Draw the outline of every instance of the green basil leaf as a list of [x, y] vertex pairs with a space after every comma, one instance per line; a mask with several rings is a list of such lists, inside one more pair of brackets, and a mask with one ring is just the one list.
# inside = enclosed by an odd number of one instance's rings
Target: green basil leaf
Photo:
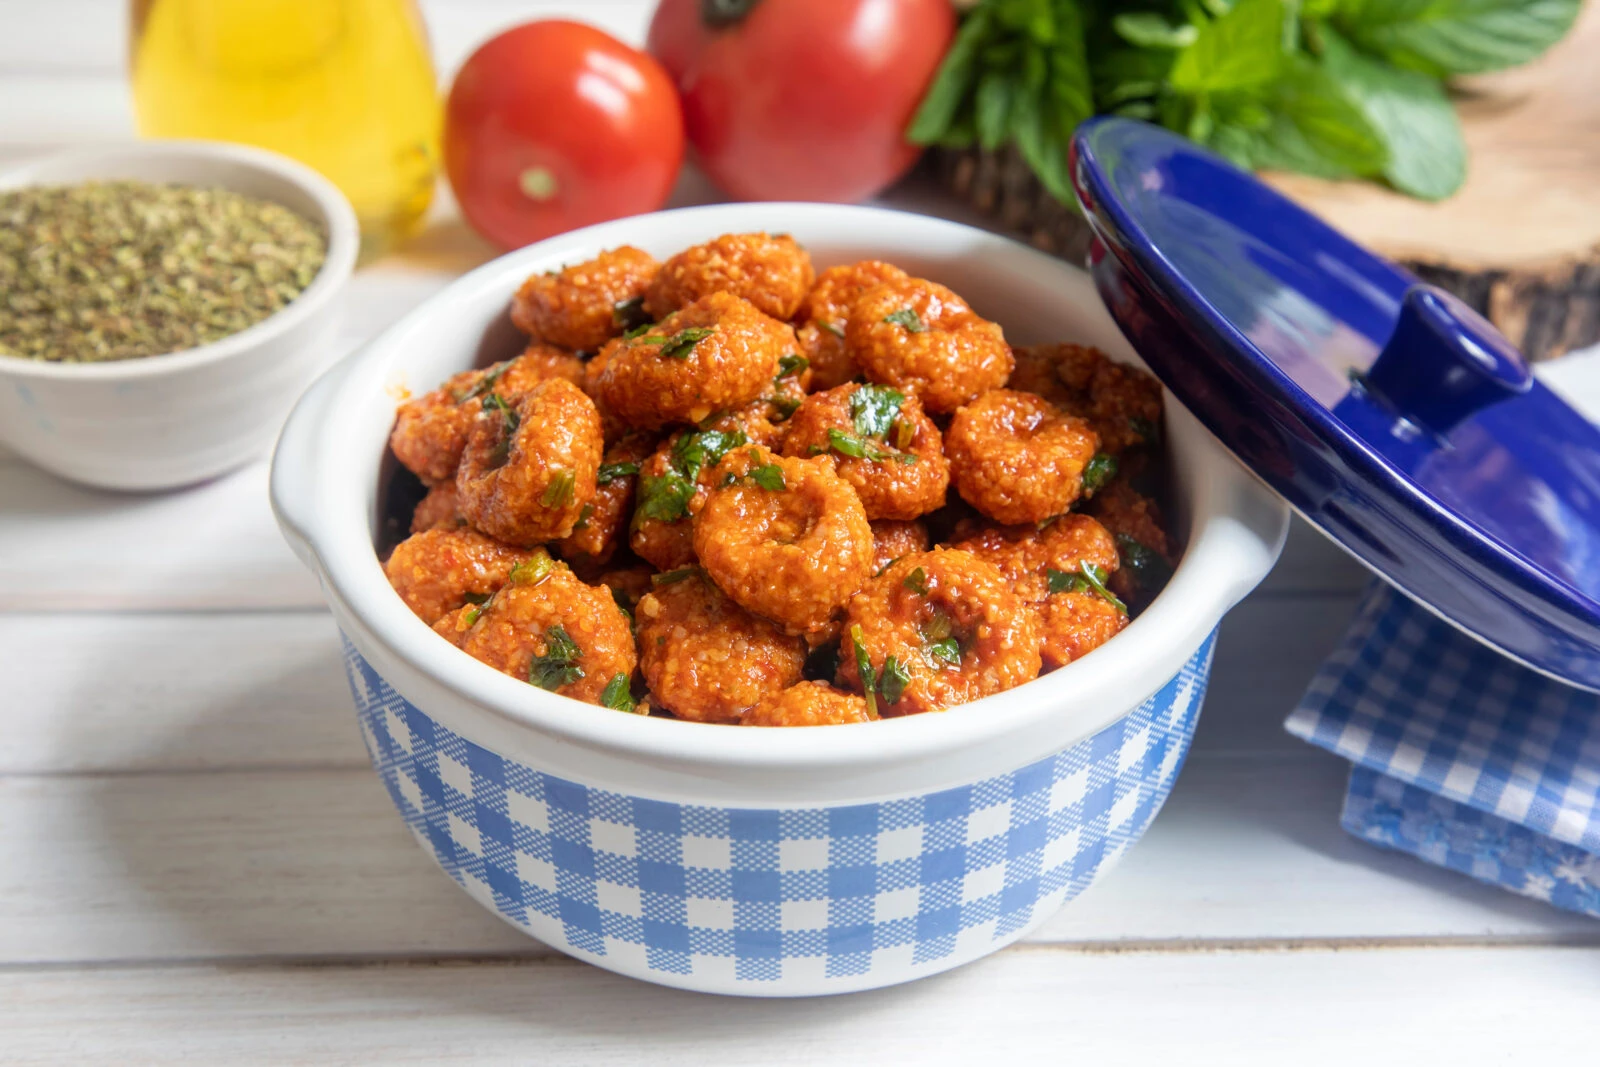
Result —
[[639, 474], [639, 463], [630, 461], [623, 461], [603, 464], [599, 467], [597, 475], [597, 485], [602, 487], [610, 484], [620, 478]]
[[1284, 0], [1238, 0], [1224, 15], [1200, 23], [1194, 42], [1180, 52], [1170, 72], [1171, 85], [1181, 93], [1195, 94], [1239, 89], [1267, 84], [1278, 74], [1284, 57], [1283, 29], [1285, 13]]
[[1581, 0], [1341, 0], [1333, 24], [1361, 50], [1397, 65], [1437, 77], [1491, 72], [1533, 60], [1568, 33], [1581, 9]]
[[934, 659], [951, 666], [960, 667], [961, 663], [961, 653], [958, 640], [952, 636], [940, 640], [927, 642], [926, 648], [927, 654]]
[[676, 473], [670, 473], [665, 475], [643, 477], [638, 490], [639, 502], [635, 514], [635, 524], [645, 519], [653, 519], [669, 523], [679, 521], [687, 516], [689, 505], [696, 492], [695, 482]]
[[751, 469], [748, 476], [759, 486], [768, 491], [777, 492], [785, 490], [786, 484], [782, 468], [776, 464], [767, 464]]
[[686, 360], [698, 343], [714, 333], [714, 329], [707, 327], [692, 327], [681, 330], [660, 346], [659, 354], [663, 357], [678, 360]]
[[575, 474], [570, 470], [558, 469], [553, 472], [552, 477], [541, 497], [541, 503], [544, 507], [554, 509], [562, 508], [571, 503], [575, 495]]
[[651, 577], [652, 586], [657, 587], [676, 583], [699, 574], [699, 567], [690, 566], [656, 574]]
[[850, 395], [849, 408], [853, 425], [857, 433], [864, 437], [885, 438], [900, 413], [905, 397], [903, 393], [886, 386], [864, 384], [858, 386]]
[[892, 705], [899, 702], [911, 677], [909, 669], [892, 655], [886, 658], [878, 679], [877, 689], [885, 704]]
[[1122, 567], [1131, 572], [1140, 591], [1150, 592], [1162, 589], [1172, 577], [1173, 569], [1167, 561], [1153, 550], [1127, 534], [1117, 534], [1116, 538]]
[[1427, 74], [1399, 68], [1362, 54], [1331, 29], [1322, 28], [1323, 64], [1331, 76], [1337, 79], [1383, 143], [1388, 156], [1382, 174], [1395, 189], [1426, 200], [1441, 200], [1457, 191], [1466, 177], [1467, 151], [1457, 115], [1441, 84]]
[[1117, 459], [1108, 453], [1096, 453], [1085, 466], [1082, 475], [1082, 488], [1084, 492], [1091, 495], [1095, 493], [1116, 476], [1118, 469]]
[[[1216, 128], [1207, 140], [1220, 151], [1252, 168], [1284, 170], [1333, 179], [1379, 176], [1387, 163], [1387, 151], [1359, 108], [1347, 96], [1343, 86], [1325, 69], [1305, 55], [1292, 56], [1281, 78], [1260, 94], [1218, 94], [1215, 98]], [[1267, 126], [1257, 129], [1260, 109], [1265, 109]]]
[[632, 697], [628, 676], [618, 671], [602, 691], [600, 698], [601, 705], [610, 709], [630, 713], [636, 712], [636, 703]]
[[584, 671], [575, 662], [582, 656], [582, 650], [571, 638], [561, 624], [556, 624], [545, 631], [546, 652], [530, 661], [529, 681], [540, 688], [553, 691], [565, 685], [569, 685], [584, 677]]
[[920, 333], [926, 330], [925, 324], [913, 309], [908, 307], [896, 311], [884, 317], [883, 322], [901, 326], [911, 333]]
[[863, 688], [869, 717], [873, 719], [879, 718], [875, 695], [876, 683], [876, 676], [864, 644], [863, 632], [859, 625], [851, 625], [850, 634], [854, 658]]
[[974, 92], [979, 72], [979, 57], [984, 46], [989, 42], [993, 26], [992, 11], [986, 6], [980, 6], [965, 18], [906, 132], [908, 141], [920, 144], [948, 143], [946, 139], [957, 124], [958, 116]]
[[992, 70], [983, 74], [979, 82], [974, 102], [974, 113], [979, 147], [987, 151], [997, 150], [1008, 138], [1011, 107], [1016, 91], [1009, 73], [1002, 70]]
[[1112, 18], [1112, 26], [1117, 35], [1132, 45], [1150, 49], [1181, 49], [1193, 44], [1200, 34], [1198, 28], [1191, 24], [1175, 25], [1157, 12], [1120, 13]]
[[920, 566], [913, 569], [902, 581], [902, 585], [907, 589], [920, 595], [927, 595], [929, 591], [925, 570]]

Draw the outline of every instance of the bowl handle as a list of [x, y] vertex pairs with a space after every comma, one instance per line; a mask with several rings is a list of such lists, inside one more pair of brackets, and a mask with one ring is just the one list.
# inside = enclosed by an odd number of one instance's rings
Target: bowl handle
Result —
[[342, 360], [316, 380], [298, 400], [281, 433], [274, 452], [270, 477], [270, 495], [272, 508], [281, 531], [294, 553], [307, 567], [320, 576], [321, 570], [314, 532], [320, 507], [316, 460], [325, 410], [338, 391], [348, 369], [362, 352], [358, 350]]

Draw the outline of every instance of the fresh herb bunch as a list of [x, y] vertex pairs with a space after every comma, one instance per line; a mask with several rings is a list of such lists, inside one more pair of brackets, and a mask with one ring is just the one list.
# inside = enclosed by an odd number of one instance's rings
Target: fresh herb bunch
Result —
[[1369, 178], [1425, 200], [1443, 199], [1458, 189], [1465, 177], [1467, 150], [1444, 84], [1450, 77], [1498, 70], [1531, 61], [1571, 28], [1582, 0], [1179, 0], [1121, 3], [1110, 0], [982, 0], [971, 8], [907, 134], [916, 143], [991, 150], [1013, 143], [1049, 193], [1073, 206], [1066, 148], [1075, 126], [1093, 114], [1115, 114], [1158, 122], [1248, 168], [1291, 171], [1327, 178]]

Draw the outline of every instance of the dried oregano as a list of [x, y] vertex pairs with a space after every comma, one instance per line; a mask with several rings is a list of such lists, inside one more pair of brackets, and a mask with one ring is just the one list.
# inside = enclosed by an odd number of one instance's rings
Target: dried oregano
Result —
[[246, 329], [287, 305], [309, 285], [326, 259], [326, 237], [320, 225], [280, 205], [221, 189], [110, 180], [67, 186], [31, 186], [0, 192], [0, 353], [57, 362], [102, 362], [167, 353], [209, 343]]

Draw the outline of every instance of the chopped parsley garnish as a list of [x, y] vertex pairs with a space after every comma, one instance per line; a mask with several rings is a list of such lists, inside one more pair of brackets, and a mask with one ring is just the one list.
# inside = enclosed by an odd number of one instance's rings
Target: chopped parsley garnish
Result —
[[959, 667], [961, 663], [961, 652], [958, 640], [953, 636], [935, 641], [930, 641], [926, 647], [927, 654], [935, 659], [952, 666]]
[[884, 386], [865, 384], [857, 387], [852, 393], [849, 400], [850, 414], [855, 431], [863, 437], [884, 438], [898, 417], [905, 398], [903, 393]]
[[483, 400], [483, 409], [498, 411], [502, 416], [503, 424], [500, 438], [489, 456], [489, 464], [490, 468], [502, 466], [508, 461], [515, 437], [520, 425], [520, 414], [505, 398], [496, 393], [489, 393]]
[[470, 389], [454, 396], [457, 403], [462, 403], [480, 396], [490, 391], [509, 367], [512, 362], [508, 360], [496, 364], [486, 370]]
[[1088, 561], [1081, 561], [1077, 571], [1063, 571], [1053, 568], [1047, 568], [1048, 592], [1052, 594], [1067, 592], [1074, 593], [1091, 593], [1099, 596], [1116, 608], [1122, 614], [1127, 615], [1126, 605], [1105, 586], [1107, 575], [1104, 569]]
[[583, 654], [581, 648], [570, 638], [562, 624], [556, 624], [545, 631], [546, 652], [531, 661], [529, 671], [529, 683], [552, 692], [562, 686], [574, 683], [584, 677], [584, 671], [576, 662]]
[[778, 366], [779, 371], [775, 378], [779, 380], [804, 371], [809, 365], [809, 361], [806, 357], [796, 354], [789, 354], [780, 358]]
[[778, 418], [777, 421], [784, 421], [793, 416], [802, 403], [799, 399], [778, 395], [774, 395], [768, 399]]
[[651, 580], [653, 586], [658, 587], [676, 583], [695, 576], [700, 569], [694, 565], [652, 575]]
[[902, 581], [902, 585], [907, 589], [920, 595], [926, 596], [929, 591], [925, 569], [919, 566], [913, 569]]
[[[623, 340], [634, 340], [639, 338], [653, 329], [655, 324], [650, 322], [646, 322], [626, 331], [622, 336]], [[665, 340], [664, 336], [661, 340]]]
[[639, 502], [635, 515], [635, 524], [642, 518], [653, 519], [668, 523], [675, 522], [687, 516], [690, 503], [697, 491], [694, 482], [675, 472], [663, 475], [642, 477], [639, 489]]
[[607, 684], [600, 696], [601, 705], [610, 709], [634, 714], [637, 704], [631, 695], [629, 677], [623, 673], [618, 671]]
[[859, 625], [851, 625], [850, 632], [854, 659], [863, 688], [869, 718], [878, 719], [878, 714], [875, 693], [877, 678], [864, 644], [862, 630]]
[[1160, 424], [1139, 416], [1129, 416], [1128, 421], [1129, 428], [1142, 439], [1143, 443], [1150, 444], [1158, 443], [1160, 438]]
[[[883, 462], [892, 459], [904, 464], [913, 464], [917, 462], [917, 457], [911, 454], [890, 452], [857, 435], [831, 428], [828, 431], [828, 439], [831, 450], [847, 457], [865, 459], [874, 462]], [[811, 446], [811, 454], [819, 454], [829, 450], [818, 446]]]
[[587, 529], [594, 509], [592, 503], [585, 503], [582, 507], [579, 517], [573, 527], [574, 531]]
[[764, 489], [774, 492], [785, 491], [786, 485], [782, 469], [776, 464], [767, 464], [755, 468], [750, 471], [749, 477]]
[[952, 636], [953, 632], [953, 623], [949, 615], [942, 610], [936, 608], [929, 619], [919, 627], [919, 632], [925, 641], [931, 643], [941, 641]]
[[639, 463], [630, 461], [623, 461], [603, 464], [598, 468], [597, 479], [597, 486], [605, 486], [620, 478], [639, 474]]
[[673, 467], [686, 478], [692, 481], [697, 478], [703, 468], [715, 465], [732, 449], [748, 443], [748, 437], [741, 431], [727, 431], [707, 430], [694, 433], [685, 434], [673, 445], [671, 457]]
[[662, 357], [678, 360], [686, 360], [699, 342], [712, 335], [714, 328], [704, 327], [689, 327], [678, 332], [661, 344], [659, 353]]
[[832, 322], [821, 320], [816, 320], [816, 324], [822, 329], [842, 339], [845, 335], [844, 329], [840, 326]]
[[644, 299], [642, 295], [627, 300], [618, 302], [613, 305], [613, 319], [615, 324], [624, 328], [630, 330], [649, 324], [649, 319], [644, 309]]
[[882, 322], [901, 326], [911, 333], [917, 333], [924, 332], [927, 328], [914, 309], [907, 307], [894, 312], [885, 317]]
[[541, 550], [531, 558], [514, 566], [509, 574], [510, 582], [517, 585], [537, 585], [549, 577], [555, 566], [553, 559], [545, 552]]
[[563, 508], [573, 501], [575, 494], [575, 475], [573, 471], [565, 469], [556, 469], [541, 498], [541, 503], [544, 507], [554, 509]]
[[879, 675], [877, 689], [886, 704], [893, 705], [901, 699], [905, 688], [912, 678], [908, 668], [892, 655], [886, 659]]
[[1085, 466], [1082, 473], [1082, 487], [1084, 492], [1091, 495], [1097, 492], [1117, 474], [1118, 468], [1117, 460], [1112, 455], [1105, 453], [1096, 453]]
[[1166, 560], [1152, 549], [1127, 534], [1116, 534], [1116, 540], [1123, 567], [1131, 572], [1140, 590], [1149, 591], [1160, 589], [1172, 578], [1173, 570]]

